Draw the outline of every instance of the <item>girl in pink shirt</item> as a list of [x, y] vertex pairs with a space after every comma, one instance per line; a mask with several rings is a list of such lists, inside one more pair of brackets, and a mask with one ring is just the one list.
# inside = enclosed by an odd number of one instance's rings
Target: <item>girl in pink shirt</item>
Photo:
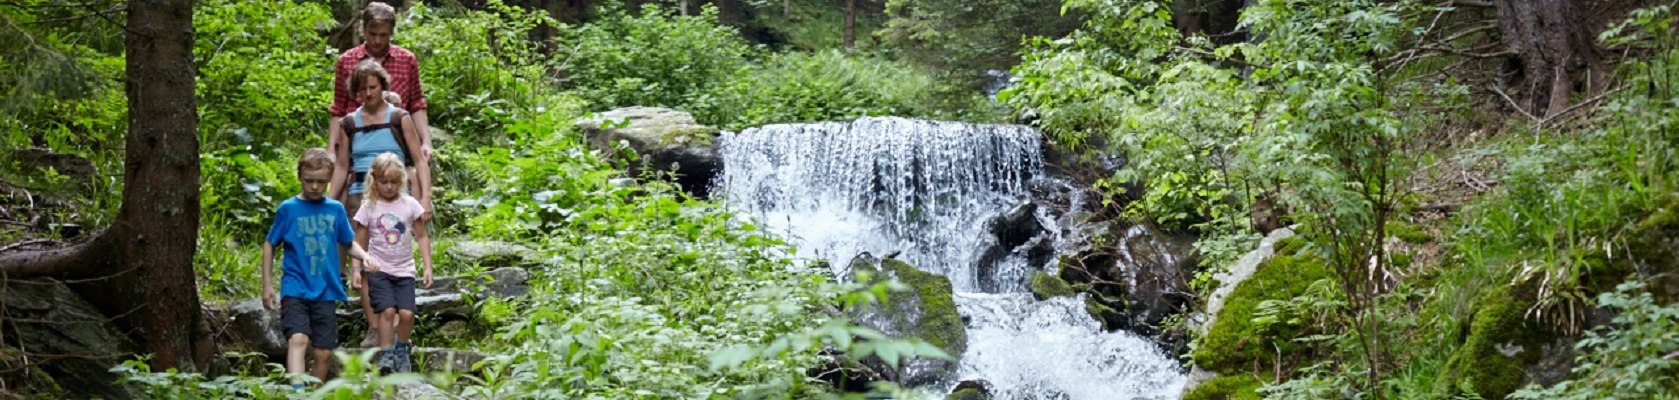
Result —
[[414, 243], [418, 242], [424, 268], [422, 278], [427, 289], [433, 285], [432, 251], [425, 220], [420, 219], [426, 209], [417, 199], [404, 193], [406, 169], [396, 154], [387, 152], [376, 156], [369, 170], [373, 196], [362, 204], [354, 219], [357, 240], [381, 266], [377, 269], [368, 268], [364, 284], [360, 272], [351, 274], [354, 286], [367, 285], [367, 294], [377, 319], [373, 325], [378, 332], [380, 346], [384, 349], [378, 364], [385, 371], [408, 372], [412, 370], [410, 351], [412, 347], [409, 338], [414, 324], [416, 269], [413, 253]]

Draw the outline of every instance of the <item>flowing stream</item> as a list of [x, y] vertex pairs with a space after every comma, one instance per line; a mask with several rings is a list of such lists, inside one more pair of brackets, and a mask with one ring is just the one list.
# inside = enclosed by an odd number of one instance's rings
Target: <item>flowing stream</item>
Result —
[[[865, 251], [880, 257], [898, 251], [898, 258], [925, 271], [942, 274], [951, 280], [959, 313], [966, 319], [969, 339], [955, 376], [936, 389], [946, 392], [960, 380], [987, 380], [995, 399], [1176, 399], [1186, 379], [1176, 363], [1149, 341], [1127, 332], [1104, 332], [1084, 310], [1082, 298], [1064, 297], [1035, 302], [1023, 281], [1031, 270], [1045, 267], [1031, 264], [1016, 250], [982, 275], [976, 266], [982, 251], [996, 242], [986, 229], [986, 221], [1029, 200], [1028, 186], [1044, 176], [1039, 133], [1022, 126], [965, 124], [894, 118], [864, 118], [854, 122], [771, 125], [722, 136], [720, 147], [725, 168], [716, 185], [727, 201], [743, 208], [774, 231], [790, 235], [801, 259], [827, 259], [840, 277], [852, 257]], [[1036, 219], [1052, 229], [1054, 221], [1039, 210]]]

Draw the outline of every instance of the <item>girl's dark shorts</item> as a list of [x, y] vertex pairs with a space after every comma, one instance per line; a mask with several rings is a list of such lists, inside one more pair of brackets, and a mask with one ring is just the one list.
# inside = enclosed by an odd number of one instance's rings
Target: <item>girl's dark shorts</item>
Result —
[[281, 304], [281, 323], [284, 336], [289, 339], [295, 334], [301, 333], [309, 337], [312, 348], [333, 349], [337, 347], [337, 317], [335, 313], [337, 301], [315, 301], [292, 297], [283, 297]]
[[387, 309], [394, 307], [400, 310], [416, 311], [415, 299], [416, 281], [414, 277], [396, 277], [380, 271], [367, 274], [368, 295], [373, 312], [382, 312]]

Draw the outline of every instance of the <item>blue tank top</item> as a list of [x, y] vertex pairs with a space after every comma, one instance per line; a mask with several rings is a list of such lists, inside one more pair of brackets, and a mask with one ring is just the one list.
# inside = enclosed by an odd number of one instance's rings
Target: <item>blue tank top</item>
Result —
[[[401, 148], [395, 137], [395, 132], [390, 128], [381, 128], [355, 134], [352, 140], [352, 171], [356, 173], [365, 173], [370, 170], [372, 161], [380, 154], [388, 152], [396, 153], [399, 158], [407, 158], [406, 149]], [[365, 186], [365, 182], [353, 182], [349, 188], [350, 195], [357, 195], [363, 193]], [[362, 118], [361, 108], [359, 108], [352, 113], [354, 120], [354, 126], [359, 127], [368, 125]], [[395, 107], [391, 106], [386, 114], [385, 123], [390, 123]]]

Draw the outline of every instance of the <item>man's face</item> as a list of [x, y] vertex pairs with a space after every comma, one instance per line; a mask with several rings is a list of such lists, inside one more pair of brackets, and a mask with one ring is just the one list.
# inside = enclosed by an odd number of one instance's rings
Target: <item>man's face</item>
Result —
[[369, 23], [364, 25], [362, 32], [364, 36], [364, 42], [365, 48], [374, 58], [382, 58], [386, 56], [388, 52], [394, 30], [394, 23]]
[[306, 169], [299, 171], [299, 178], [302, 185], [302, 194], [303, 199], [311, 201], [318, 201], [322, 199], [326, 190], [329, 185], [332, 173], [332, 168], [322, 168], [312, 170]]

